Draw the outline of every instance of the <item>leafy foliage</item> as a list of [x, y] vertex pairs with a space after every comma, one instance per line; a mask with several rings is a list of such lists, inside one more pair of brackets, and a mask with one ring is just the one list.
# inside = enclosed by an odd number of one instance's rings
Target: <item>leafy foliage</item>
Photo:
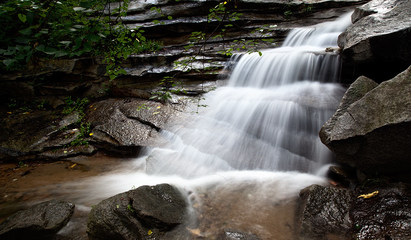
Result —
[[65, 100], [65, 104], [61, 114], [63, 114], [67, 115], [76, 112], [79, 116], [78, 122], [75, 124], [79, 126], [79, 135], [68, 145], [73, 146], [84, 145], [88, 145], [88, 140], [86, 139], [91, 133], [91, 123], [89, 122], [84, 122], [85, 112], [86, 107], [90, 101], [86, 98], [79, 98], [75, 100], [74, 101], [71, 97], [67, 97]]
[[126, 15], [129, 0], [125, 0], [112, 10], [109, 0], [103, 1], [97, 0], [8, 0], [0, 5], [0, 25], [2, 29], [0, 33], [0, 57], [2, 68], [9, 70], [19, 69], [37, 58], [44, 57], [73, 57], [99, 55], [104, 55], [107, 68], [107, 73], [112, 79], [125, 72], [114, 65], [128, 57], [132, 53], [159, 49], [159, 44], [148, 40], [142, 35], [142, 31], [138, 29], [130, 29], [121, 23], [121, 17]]

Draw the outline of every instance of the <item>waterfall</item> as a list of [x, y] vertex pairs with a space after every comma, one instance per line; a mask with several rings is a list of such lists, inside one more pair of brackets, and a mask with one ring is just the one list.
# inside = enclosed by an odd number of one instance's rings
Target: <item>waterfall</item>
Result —
[[320, 142], [318, 135], [321, 126], [334, 112], [344, 91], [338, 83], [340, 62], [337, 54], [324, 50], [329, 47], [335, 47], [338, 34], [350, 23], [350, 15], [346, 15], [336, 21], [305, 28], [295, 29], [289, 34], [282, 47], [263, 51], [262, 57], [257, 54], [235, 55], [232, 60], [235, 64], [230, 77], [224, 87], [220, 87], [205, 96], [207, 106], [198, 114], [193, 114], [183, 120], [179, 118], [167, 131], [162, 131], [163, 143], [159, 147], [148, 149], [137, 159], [125, 163], [126, 167], [108, 174], [65, 185], [61, 189], [74, 196], [76, 204], [87, 208], [106, 198], [142, 185], [153, 185], [163, 183], [168, 183], [178, 187], [185, 194], [190, 205], [185, 223], [175, 229], [167, 239], [194, 239], [191, 230], [201, 231], [205, 239], [213, 239], [225, 228], [254, 233], [262, 239], [294, 239], [294, 215], [297, 196], [301, 189], [313, 184], [325, 184], [325, 179], [315, 174], [319, 169], [330, 161], [332, 157], [329, 150]]
[[219, 88], [206, 96], [208, 106], [205, 113], [175, 127], [170, 131], [163, 133], [169, 143], [159, 148], [152, 149], [147, 158], [147, 171], [153, 174], [177, 175], [191, 178], [222, 171], [246, 170], [293, 171], [313, 173], [332, 159], [330, 152], [319, 140], [318, 133], [321, 127], [334, 112], [344, 91], [338, 83], [340, 64], [338, 53], [325, 51], [329, 47], [336, 47], [337, 35], [350, 24], [350, 16], [346, 15], [336, 21], [305, 28], [296, 29], [290, 32], [282, 47], [263, 51], [261, 57], [257, 53], [235, 56], [236, 63], [226, 86]]

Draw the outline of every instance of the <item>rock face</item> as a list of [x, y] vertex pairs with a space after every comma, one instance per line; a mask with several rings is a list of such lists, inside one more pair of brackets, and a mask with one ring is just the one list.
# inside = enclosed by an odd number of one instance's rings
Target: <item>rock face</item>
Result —
[[183, 222], [186, 212], [187, 204], [185, 199], [179, 190], [172, 186], [167, 184], [152, 186], [143, 186], [131, 191], [123, 193], [102, 201], [92, 209], [89, 216], [88, 229], [88, 234], [89, 238], [94, 240], [99, 239], [160, 239], [164, 232], [169, 230]]
[[339, 46], [344, 49], [342, 52], [345, 64], [349, 67], [355, 65], [357, 69], [361, 69], [355, 74], [363, 74], [376, 80], [381, 81], [392, 77], [397, 73], [409, 66], [411, 63], [411, 21], [409, 15], [411, 11], [411, 0], [374, 0], [354, 10], [352, 17], [353, 25], [348, 28], [338, 39]]
[[74, 204], [67, 202], [53, 200], [38, 204], [26, 210], [19, 211], [5, 220], [4, 222], [0, 224], [0, 239], [16, 240], [23, 239], [50, 239], [63, 227], [68, 223], [74, 211]]
[[[92, 155], [97, 149], [123, 156], [135, 156], [141, 147], [153, 145], [154, 139], [158, 137], [158, 131], [164, 128], [168, 120], [184, 108], [183, 104], [165, 104], [157, 102], [133, 98], [125, 99], [115, 99], [111, 98], [87, 105], [85, 118], [81, 119], [77, 111], [59, 118], [59, 111], [43, 111], [9, 114], [6, 118], [0, 119], [0, 160], [10, 160], [18, 161], [36, 158], [47, 159], [59, 159], [71, 157], [78, 155]], [[90, 144], [73, 146], [69, 144], [80, 136], [81, 132], [79, 121], [90, 123], [91, 136], [81, 136]], [[27, 134], [22, 138], [23, 133]]]
[[337, 155], [337, 160], [341, 162], [350, 164], [369, 174], [379, 173], [401, 175], [407, 176], [411, 168], [410, 153], [411, 145], [411, 66], [408, 69], [390, 80], [377, 85], [370, 80], [362, 77], [356, 80], [347, 91], [338, 109], [335, 114], [322, 128], [320, 132], [321, 141]]
[[308, 240], [335, 239], [350, 239], [352, 226], [352, 222], [349, 216], [349, 211], [351, 204], [352, 194], [347, 189], [339, 189], [332, 187], [326, 187], [317, 185], [313, 185], [302, 190], [300, 193], [299, 203], [297, 213], [297, 226], [300, 239]]

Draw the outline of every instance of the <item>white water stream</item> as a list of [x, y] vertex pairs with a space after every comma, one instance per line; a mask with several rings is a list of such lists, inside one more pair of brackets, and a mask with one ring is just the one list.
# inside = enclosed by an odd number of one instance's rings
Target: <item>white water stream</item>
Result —
[[[262, 51], [263, 55], [251, 54], [235, 56], [237, 61], [226, 85], [206, 95], [207, 106], [204, 112], [174, 126], [168, 131], [164, 131], [163, 135], [167, 140], [167, 144], [153, 149], [147, 149], [145, 154], [127, 166], [130, 170], [90, 179], [83, 183], [84, 195], [83, 202], [93, 202], [97, 199], [103, 199], [142, 185], [153, 185], [166, 182], [177, 186], [186, 192], [191, 192], [190, 199], [198, 212], [211, 218], [218, 226], [199, 223], [198, 227], [204, 236], [214, 236], [213, 228], [233, 228], [243, 231], [257, 233], [262, 239], [293, 239], [284, 232], [293, 230], [284, 226], [292, 224], [292, 212], [285, 215], [274, 216], [281, 206], [297, 197], [301, 189], [312, 184], [323, 184], [326, 180], [317, 174], [322, 167], [331, 161], [332, 156], [329, 151], [319, 140], [318, 133], [321, 127], [334, 112], [344, 91], [338, 83], [340, 64], [338, 54], [324, 51], [328, 47], [336, 47], [337, 36], [350, 24], [350, 13], [335, 21], [310, 27], [293, 30], [280, 48]], [[207, 215], [206, 207], [201, 207], [204, 202], [212, 203], [211, 196], [222, 201], [213, 204], [211, 209], [219, 209], [221, 216], [217, 216], [210, 210]], [[236, 207], [245, 205], [241, 210]], [[258, 220], [264, 220], [269, 226]], [[272, 238], [274, 233], [278, 237]]]

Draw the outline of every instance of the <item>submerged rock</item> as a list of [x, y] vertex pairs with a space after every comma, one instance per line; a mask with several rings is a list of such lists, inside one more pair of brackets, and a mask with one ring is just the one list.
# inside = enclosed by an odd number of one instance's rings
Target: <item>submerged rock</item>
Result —
[[411, 62], [411, 22], [409, 14], [411, 11], [411, 0], [374, 0], [354, 10], [352, 17], [353, 25], [349, 27], [338, 39], [339, 46], [343, 49], [342, 54], [347, 65], [356, 65], [356, 69], [360, 69], [358, 73], [366, 75], [380, 81], [392, 77], [397, 73], [407, 67]]
[[347, 91], [340, 106], [333, 117], [323, 126], [320, 132], [321, 141], [337, 155], [337, 160], [354, 166], [366, 173], [371, 174], [379, 173], [407, 176], [411, 168], [410, 154], [411, 142], [411, 66], [408, 69], [390, 80], [382, 83], [375, 87], [375, 84], [363, 78], [357, 79]]
[[352, 196], [349, 190], [343, 189], [339, 189], [332, 187], [326, 187], [317, 185], [313, 185], [302, 190], [300, 193], [299, 203], [297, 211], [297, 226], [299, 237], [299, 239], [309, 240], [310, 239], [314, 240], [329, 239], [339, 239], [341, 240], [350, 239], [352, 226], [352, 221], [349, 216], [349, 209], [350, 209]]
[[44, 202], [36, 205], [28, 209], [19, 211], [5, 220], [4, 222], [0, 224], [0, 239], [16, 240], [25, 239], [50, 239], [63, 227], [68, 223], [74, 211], [74, 204], [68, 202], [52, 200], [53, 201]]
[[154, 186], [143, 186], [138, 188], [112, 197], [101, 202], [92, 209], [89, 216], [88, 227], [87, 231], [89, 238], [94, 240], [99, 239], [160, 239], [164, 232], [170, 230], [177, 225], [183, 222], [187, 206], [186, 200], [178, 189], [168, 184], [162, 184]]
[[224, 232], [217, 237], [217, 240], [261, 240], [256, 235], [249, 233], [244, 233], [239, 231], [231, 230], [224, 230]]

